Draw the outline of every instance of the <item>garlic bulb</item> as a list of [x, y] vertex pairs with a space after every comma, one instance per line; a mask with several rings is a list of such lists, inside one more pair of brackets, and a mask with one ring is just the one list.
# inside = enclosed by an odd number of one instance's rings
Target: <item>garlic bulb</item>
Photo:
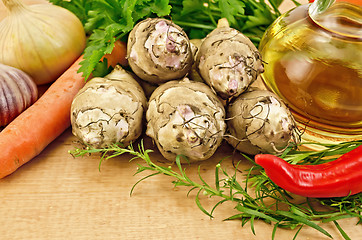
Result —
[[38, 90], [36, 85], [29, 75], [22, 71], [18, 69], [6, 65], [0, 64], [0, 126], [4, 126], [9, 123], [23, 111], [36, 101], [38, 97]]
[[56, 79], [78, 58], [85, 48], [86, 36], [81, 22], [73, 13], [61, 7], [50, 4], [37, 4], [26, 6], [19, 0], [2, 0], [8, 11], [9, 15], [0, 22], [0, 59], [0, 63], [20, 69], [30, 75], [37, 85], [53, 82]]

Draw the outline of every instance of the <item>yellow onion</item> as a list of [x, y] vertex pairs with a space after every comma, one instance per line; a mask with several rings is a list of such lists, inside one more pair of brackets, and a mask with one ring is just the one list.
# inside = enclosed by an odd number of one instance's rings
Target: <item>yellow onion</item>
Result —
[[2, 64], [0, 64], [0, 126], [4, 126], [11, 122], [15, 118], [22, 112], [36, 101], [38, 97], [38, 90], [36, 85], [29, 75], [22, 71], [13, 67]]
[[[37, 4], [42, 4], [47, 3], [45, 4], [50, 4], [49, 1], [45, 0], [22, 0], [23, 3], [28, 5]], [[8, 11], [2, 2], [1, 0], [0, 2], [0, 20], [1, 20], [7, 16], [7, 11]]]
[[8, 16], [3, 19], [0, 23], [0, 63], [2, 63], [20, 69], [30, 75], [37, 85], [49, 83], [56, 79], [80, 56], [84, 49], [86, 40], [85, 32], [82, 24], [78, 18], [71, 12], [61, 7], [50, 4], [36, 4], [27, 6], [18, 0], [2, 0], [8, 11]]

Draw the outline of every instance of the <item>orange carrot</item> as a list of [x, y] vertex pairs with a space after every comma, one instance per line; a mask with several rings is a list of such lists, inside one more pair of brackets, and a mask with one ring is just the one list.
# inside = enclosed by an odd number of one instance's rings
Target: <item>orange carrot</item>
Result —
[[70, 108], [72, 100], [76, 93], [84, 86], [85, 82], [81, 73], [77, 73], [79, 66], [79, 62], [83, 59], [80, 57], [69, 69], [60, 76], [36, 102], [22, 113], [0, 132], [0, 179], [12, 173], [18, 168], [36, 156], [49, 144], [56, 138], [66, 129], [70, 126]]
[[111, 54], [107, 54], [103, 57], [107, 59], [108, 66], [110, 66], [114, 67], [118, 64], [125, 66], [128, 65], [128, 62], [126, 58], [125, 59], [127, 49], [126, 47], [126, 43], [119, 40], [115, 41], [113, 50], [112, 50]]
[[[70, 109], [73, 98], [84, 85], [85, 81], [81, 73], [77, 73], [80, 66], [79, 64], [83, 59], [82, 55], [78, 60], [57, 79], [34, 104], [24, 111], [0, 132], [0, 178], [7, 176], [39, 154], [54, 140], [70, 126]], [[125, 55], [117, 57], [125, 59]], [[122, 47], [122, 45], [118, 45], [115, 47]]]

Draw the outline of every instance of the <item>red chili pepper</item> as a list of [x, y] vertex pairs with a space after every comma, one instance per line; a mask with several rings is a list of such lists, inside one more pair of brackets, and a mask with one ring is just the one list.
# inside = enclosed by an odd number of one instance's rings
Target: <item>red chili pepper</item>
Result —
[[356, 194], [362, 192], [362, 145], [333, 161], [317, 165], [296, 165], [290, 164], [284, 160], [276, 156], [268, 154], [260, 154], [255, 156], [255, 162], [263, 167], [268, 177], [276, 184], [287, 191], [301, 196], [321, 198], [334, 197], [341, 197]]

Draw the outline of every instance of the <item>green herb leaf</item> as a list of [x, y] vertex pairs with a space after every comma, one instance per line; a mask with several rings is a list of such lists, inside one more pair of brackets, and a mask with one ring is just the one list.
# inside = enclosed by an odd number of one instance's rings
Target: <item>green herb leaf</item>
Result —
[[[176, 163], [178, 172], [174, 171], [171, 166], [166, 167], [155, 164], [151, 159], [149, 155], [152, 150], [144, 149], [142, 140], [136, 151], [131, 145], [125, 149], [121, 144], [117, 144], [101, 149], [96, 149], [89, 147], [82, 149], [77, 149], [69, 152], [74, 156], [83, 156], [87, 154], [93, 154], [97, 153], [101, 154], [101, 163], [103, 159], [108, 159], [126, 153], [132, 156], [131, 160], [136, 159], [142, 159], [146, 163], [146, 167], [138, 163], [138, 169], [135, 175], [142, 172], [150, 171], [151, 173], [137, 181], [131, 189], [131, 193], [134, 192], [135, 187], [143, 181], [160, 173], [175, 179], [171, 182], [176, 186], [190, 187], [188, 194], [193, 190], [197, 190], [195, 201], [197, 207], [209, 217], [213, 217], [213, 213], [219, 205], [227, 201], [235, 202], [235, 210], [240, 212], [224, 220], [240, 220], [243, 226], [249, 221], [251, 225], [251, 230], [254, 234], [254, 220], [260, 220], [274, 224], [272, 235], [272, 239], [276, 239], [276, 228], [298, 229], [294, 237], [295, 238], [303, 226], [311, 227], [329, 237], [331, 236], [320, 224], [333, 221], [340, 233], [346, 239], [350, 239], [337, 222], [337, 220], [348, 218], [358, 218], [357, 224], [362, 224], [362, 193], [341, 198], [331, 198], [315, 199], [307, 198], [305, 202], [301, 202], [295, 203], [290, 195], [271, 181], [260, 166], [255, 165], [250, 169], [246, 175], [245, 188], [237, 179], [237, 164], [232, 175], [222, 168], [222, 161], [216, 165], [215, 173], [215, 189], [201, 177], [200, 168], [198, 172], [199, 182], [194, 181], [187, 176], [186, 171], [180, 160], [181, 156], [176, 157]], [[301, 161], [299, 152], [294, 145], [284, 151], [283, 156], [293, 162], [295, 155], [299, 161], [307, 162], [309, 158], [313, 163], [317, 158], [319, 163], [325, 162], [324, 155], [330, 157], [332, 153], [337, 153], [341, 154], [349, 151], [362, 144], [362, 140], [337, 144], [329, 144], [323, 145], [326, 149], [318, 151], [303, 151], [304, 158]], [[209, 212], [203, 206], [200, 197], [201, 193], [213, 197], [221, 198]], [[327, 206], [325, 210], [315, 210], [312, 202]], [[254, 199], [249, 193], [249, 191], [254, 190]], [[245, 156], [251, 163], [255, 164], [253, 160], [249, 157]], [[251, 187], [246, 186], [247, 183], [251, 183]]]
[[219, 7], [221, 11], [221, 17], [223, 17], [227, 19], [230, 25], [236, 26], [240, 26], [239, 25], [235, 17], [235, 16], [239, 15], [243, 15], [245, 13], [244, 8], [245, 6], [243, 2], [242, 1], [232, 0], [219, 0]]
[[321, 227], [315, 223], [302, 216], [297, 215], [287, 211], [278, 210], [277, 212], [276, 210], [276, 214], [287, 217], [296, 221], [296, 222], [304, 224], [313, 228], [319, 231], [325, 235], [331, 238], [333, 237], [325, 230]]
[[278, 220], [270, 216], [259, 211], [250, 209], [240, 205], [238, 205], [237, 204], [236, 209], [244, 214], [246, 214], [250, 216], [255, 216], [259, 218], [264, 219], [270, 222], [279, 222]]

